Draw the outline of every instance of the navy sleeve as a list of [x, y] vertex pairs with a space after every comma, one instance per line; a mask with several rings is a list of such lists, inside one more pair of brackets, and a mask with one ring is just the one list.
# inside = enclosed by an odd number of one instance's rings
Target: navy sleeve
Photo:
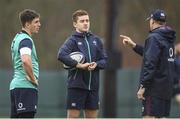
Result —
[[96, 62], [97, 64], [97, 68], [102, 69], [106, 68], [107, 64], [107, 57], [108, 59], [107, 52], [106, 54], [104, 47], [103, 49], [103, 44], [101, 40], [99, 38], [99, 45], [98, 43], [99, 47], [99, 58]]
[[141, 56], [143, 56], [144, 48], [143, 46], [136, 44], [136, 45], [133, 49], [135, 52]]
[[151, 37], [150, 36], [148, 40], [147, 38], [147, 40], [144, 51], [143, 68], [142, 66], [141, 73], [140, 82], [146, 89], [149, 85], [150, 87], [150, 85], [152, 81], [152, 79], [156, 70], [156, 68], [158, 64], [160, 53], [161, 47], [160, 49], [160, 44], [157, 38], [156, 40], [156, 37], [152, 36]]
[[179, 77], [180, 71], [180, 56], [176, 56], [175, 59], [175, 69], [174, 74], [175, 72], [174, 77], [174, 83], [175, 85], [179, 83], [179, 81], [180, 75]]
[[174, 74], [175, 72], [174, 77], [174, 91], [173, 96], [177, 94], [180, 94], [180, 56], [176, 56], [175, 59], [175, 69]]
[[75, 43], [71, 40], [73, 39], [68, 38], [65, 42], [59, 49], [58, 56], [57, 56], [59, 61], [60, 61], [66, 65], [71, 67], [75, 67], [76, 66], [78, 62], [77, 61], [72, 59], [73, 58], [70, 58], [69, 54], [70, 54], [75, 46]]
[[22, 40], [19, 45], [19, 50], [24, 47], [27, 47], [31, 49], [32, 51], [32, 41], [30, 39], [26, 38]]

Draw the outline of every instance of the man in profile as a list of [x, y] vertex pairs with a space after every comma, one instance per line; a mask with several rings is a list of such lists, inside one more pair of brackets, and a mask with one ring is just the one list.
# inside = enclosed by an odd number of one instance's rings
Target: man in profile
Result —
[[34, 42], [32, 38], [32, 35], [38, 33], [41, 24], [40, 23], [40, 15], [36, 12], [34, 10], [26, 9], [21, 12], [20, 12], [19, 16], [22, 26], [22, 28], [20, 32], [16, 34], [12, 42], [11, 46], [12, 64], [13, 62], [14, 75], [12, 80], [10, 84], [11, 107], [11, 118], [34, 118], [37, 108], [38, 93], [37, 89], [39, 76], [39, 69], [38, 60], [37, 56]]
[[175, 68], [174, 57], [174, 42], [176, 38], [175, 33], [171, 28], [166, 25], [166, 15], [164, 11], [162, 10], [156, 9], [158, 10], [153, 11], [150, 17], [148, 18], [150, 27], [150, 31], [148, 37], [146, 38], [144, 47], [137, 45], [136, 43], [131, 40], [131, 38], [123, 35], [120, 35], [121, 38], [123, 38], [123, 43], [130, 46], [139, 54], [143, 56], [142, 69], [141, 68], [140, 80], [139, 91], [138, 89], [137, 95], [138, 99], [142, 100], [142, 114], [143, 118], [158, 118], [169, 117], [171, 101], [172, 93], [173, 95], [174, 79], [174, 72]]

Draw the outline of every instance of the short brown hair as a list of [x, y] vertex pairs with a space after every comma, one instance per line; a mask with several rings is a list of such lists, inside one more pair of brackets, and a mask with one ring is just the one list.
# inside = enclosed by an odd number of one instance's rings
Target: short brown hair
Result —
[[78, 17], [80, 16], [89, 15], [87, 11], [83, 10], [80, 9], [80, 10], [75, 11], [72, 16], [72, 18], [73, 22], [77, 22]]
[[41, 17], [40, 16], [40, 14], [33, 10], [29, 9], [26, 9], [22, 11], [19, 13], [19, 18], [23, 27], [24, 27], [26, 22], [32, 22], [33, 20], [33, 19]]

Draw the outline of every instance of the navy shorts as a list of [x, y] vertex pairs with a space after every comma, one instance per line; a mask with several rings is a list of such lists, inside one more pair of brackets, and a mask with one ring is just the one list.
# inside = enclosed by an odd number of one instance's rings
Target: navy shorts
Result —
[[150, 116], [154, 116], [159, 118], [164, 117], [169, 117], [170, 111], [171, 100], [166, 100], [155, 97], [149, 97], [149, 96], [145, 98], [146, 99], [142, 101], [143, 106], [142, 109], [142, 116], [148, 116], [146, 115]]
[[79, 109], [77, 110], [86, 109], [92, 109], [94, 110], [99, 109], [99, 95], [98, 91], [91, 91], [83, 89], [74, 88], [70, 88], [69, 90], [68, 88], [67, 99], [67, 109]]
[[12, 117], [17, 115], [21, 113], [28, 112], [36, 112], [37, 108], [38, 96], [38, 91], [36, 89], [28, 88], [16, 88], [12, 90], [10, 90], [11, 106], [11, 115]]

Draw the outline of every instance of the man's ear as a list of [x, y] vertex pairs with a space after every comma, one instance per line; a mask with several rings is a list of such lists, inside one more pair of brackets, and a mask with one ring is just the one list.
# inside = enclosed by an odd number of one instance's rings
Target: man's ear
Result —
[[76, 29], [76, 22], [73, 22], [73, 25]]
[[30, 22], [26, 22], [25, 25], [25, 27], [29, 27], [30, 26]]
[[154, 22], [156, 21], [152, 20], [152, 24], [156, 23]]

